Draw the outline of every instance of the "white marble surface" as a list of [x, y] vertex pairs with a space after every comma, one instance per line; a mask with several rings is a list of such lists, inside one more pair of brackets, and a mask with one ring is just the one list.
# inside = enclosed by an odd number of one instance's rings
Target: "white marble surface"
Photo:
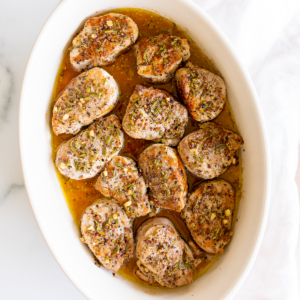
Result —
[[0, 234], [1, 238], [0, 247], [0, 300], [37, 299], [85, 299], [69, 280], [60, 268], [49, 250], [40, 232], [31, 209], [24, 186], [19, 154], [18, 135], [18, 114], [19, 98], [23, 76], [29, 55], [34, 42], [42, 26], [60, 0], [49, 0], [45, 1], [31, 0], [24, 1], [16, 0], [7, 1], [1, 0], [0, 6], [0, 137], [2, 146], [0, 150]]
[[[0, 136], [1, 144], [0, 155], [0, 299], [65, 299], [79, 300], [85, 298], [71, 283], [57, 264], [44, 241], [34, 218], [23, 183], [22, 173], [19, 155], [18, 136], [18, 104], [22, 80], [29, 54], [35, 40], [42, 26], [59, 1], [55, 0], [40, 1], [36, 0], [23, 1], [19, 0], [0, 0]], [[290, 0], [284, 1], [253, 0], [249, 1], [233, 0], [194, 0], [210, 14], [223, 29], [237, 49], [250, 72], [256, 86], [260, 91], [260, 97], [265, 98], [264, 90], [260, 85], [259, 75], [260, 65], [266, 61], [266, 57], [271, 58], [275, 55], [295, 56], [299, 67], [299, 58], [300, 44], [296, 37], [299, 35], [300, 21], [294, 18], [294, 14], [299, 13], [299, 2]], [[278, 264], [278, 274], [272, 274], [276, 268], [266, 268], [265, 274], [259, 265], [267, 266], [278, 262], [269, 260], [266, 245], [263, 245], [253, 268], [235, 299], [297, 299], [298, 295], [294, 285], [300, 280], [295, 269], [286, 271], [294, 275], [285, 282], [280, 277], [282, 265]], [[275, 28], [270, 28], [267, 23], [257, 31], [255, 26], [245, 27], [245, 20], [250, 17], [254, 23], [266, 21], [270, 17], [277, 17]], [[296, 245], [298, 224], [293, 223], [293, 233], [290, 237], [293, 252], [281, 252], [289, 256], [287, 260], [291, 264], [295, 264], [294, 249]], [[274, 238], [272, 230], [273, 224], [281, 220], [271, 209], [266, 235], [272, 245], [274, 245]], [[299, 142], [299, 136], [295, 136], [298, 141], [286, 147], [293, 147], [287, 153], [294, 157], [295, 166], [291, 174], [295, 176], [297, 161], [297, 151], [296, 146]], [[246, 51], [248, 46], [246, 40], [257, 43], [255, 55]], [[298, 240], [297, 266], [300, 271], [300, 245]], [[272, 280], [278, 284], [279, 290], [272, 294]], [[296, 217], [299, 218], [298, 205], [294, 203], [293, 209]], [[242, 39], [237, 39], [238, 33], [242, 30], [247, 35]], [[267, 118], [271, 119], [264, 101], [262, 104]], [[300, 186], [300, 172], [298, 171], [297, 179], [298, 187]], [[281, 36], [280, 45], [276, 39], [276, 34]], [[265, 281], [257, 281], [263, 276], [267, 277]], [[295, 72], [292, 68], [284, 72]], [[278, 65], [279, 71], [284, 66]], [[299, 85], [299, 79], [294, 83]], [[270, 120], [268, 126], [273, 125]], [[286, 170], [282, 169], [283, 175]]]

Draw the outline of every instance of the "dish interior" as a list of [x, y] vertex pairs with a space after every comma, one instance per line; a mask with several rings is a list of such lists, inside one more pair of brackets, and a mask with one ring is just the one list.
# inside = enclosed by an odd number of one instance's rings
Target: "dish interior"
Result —
[[[111, 12], [115, 12], [127, 15], [132, 18], [139, 28], [139, 36], [157, 35], [161, 33], [166, 33], [188, 39], [190, 43], [191, 56], [189, 60], [194, 64], [200, 67], [208, 70], [218, 75], [222, 76], [207, 57], [185, 31], [171, 21], [155, 13], [141, 9], [129, 8], [123, 8], [104, 12], [101, 15]], [[102, 68], [112, 75], [117, 82], [121, 92], [120, 99], [117, 106], [111, 113], [116, 114], [122, 121], [131, 94], [136, 84], [143, 84], [166, 90], [170, 93], [174, 95], [179, 99], [177, 95], [174, 80], [164, 84], [150, 84], [137, 74], [136, 69], [136, 60], [132, 48], [125, 53], [121, 55], [111, 64]], [[68, 205], [79, 231], [80, 218], [83, 210], [88, 206], [98, 199], [101, 194], [93, 187], [98, 177], [82, 180], [74, 180], [63, 176], [57, 171], [58, 177]], [[80, 74], [72, 69], [69, 58], [69, 49], [64, 54], [57, 76], [51, 104], [52, 107], [60, 93], [70, 81], [71, 79]], [[234, 186], [236, 194], [236, 199], [233, 226], [234, 226], [241, 196], [242, 182], [242, 174], [240, 149], [238, 150], [236, 158], [238, 163], [231, 165], [227, 171], [219, 177], [228, 181]], [[121, 155], [130, 157], [137, 161], [138, 155], [148, 146], [155, 142], [150, 141], [134, 139], [125, 134], [125, 145], [120, 154]], [[162, 209], [158, 216], [168, 217], [173, 223], [185, 241], [192, 240], [191, 236], [184, 222], [180, 217], [180, 213], [173, 211]], [[225, 106], [221, 113], [213, 122], [221, 125], [228, 129], [238, 133], [238, 129], [235, 123], [228, 97]], [[132, 281], [141, 285], [151, 286], [139, 278], [135, 273], [137, 268], [135, 256], [124, 264], [118, 272], [119, 274]], [[219, 255], [207, 255], [201, 264], [196, 267], [194, 279], [196, 279], [203, 275], [213, 264], [218, 259]], [[57, 147], [64, 141], [69, 139], [73, 136], [64, 134], [56, 137], [51, 129], [52, 139], [52, 157], [55, 161]], [[188, 178], [189, 192], [193, 191], [198, 184], [203, 181], [188, 172]], [[190, 117], [184, 136], [198, 129], [198, 123]], [[134, 234], [140, 226], [149, 216], [137, 218], [134, 222], [133, 228]]]

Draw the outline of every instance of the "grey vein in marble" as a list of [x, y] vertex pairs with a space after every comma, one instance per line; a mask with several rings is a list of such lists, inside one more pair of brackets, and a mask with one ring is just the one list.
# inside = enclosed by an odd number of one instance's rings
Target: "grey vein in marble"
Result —
[[24, 184], [18, 184], [14, 183], [12, 184], [5, 190], [3, 194], [0, 195], [0, 204], [4, 202], [7, 198], [13, 191], [22, 189], [24, 188]]
[[3, 65], [0, 60], [0, 129], [1, 129], [3, 122], [7, 122], [8, 120], [8, 113], [12, 106], [12, 96], [14, 89], [14, 85], [13, 74], [9, 67], [4, 65]]

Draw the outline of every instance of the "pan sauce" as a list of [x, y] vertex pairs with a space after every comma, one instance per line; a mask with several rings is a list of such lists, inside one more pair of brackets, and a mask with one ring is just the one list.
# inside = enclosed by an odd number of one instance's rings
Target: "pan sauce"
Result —
[[[152, 12], [140, 9], [126, 8], [109, 11], [124, 14], [130, 17], [135, 21], [139, 28], [139, 36], [157, 35], [161, 33], [169, 33], [189, 40], [191, 56], [189, 60], [193, 63], [216, 74], [220, 75], [208, 58], [193, 41], [189, 38], [188, 34], [174, 23]], [[118, 57], [113, 64], [103, 67], [108, 72], [112, 75], [119, 85], [121, 95], [117, 106], [112, 112], [122, 120], [124, 115], [129, 98], [136, 84], [150, 84], [136, 74], [136, 60], [133, 52], [131, 49]], [[84, 209], [98, 199], [101, 194], [94, 187], [97, 177], [78, 181], [67, 178], [56, 171], [68, 205], [76, 223], [79, 227], [81, 214]], [[80, 74], [72, 69], [69, 59], [69, 50], [67, 50], [64, 56], [58, 72], [53, 93], [52, 104], [53, 106], [59, 94], [65, 87], [71, 79]], [[236, 193], [236, 201], [233, 226], [235, 222], [242, 188], [241, 163], [235, 165], [231, 165], [227, 171], [219, 177], [228, 181], [234, 186]], [[124, 133], [125, 137], [125, 144], [120, 154], [136, 160], [140, 152], [154, 142], [143, 140], [137, 140], [133, 139]], [[181, 219], [179, 213], [172, 211], [162, 209], [158, 216], [163, 216], [169, 218], [173, 223], [185, 241], [191, 240], [191, 236], [185, 224]], [[213, 121], [234, 132], [238, 131], [231, 112], [229, 101], [227, 98], [224, 109], [218, 117]], [[136, 267], [136, 259], [132, 258], [122, 266], [118, 273], [128, 279], [138, 284], [150, 286], [135, 275]], [[194, 280], [203, 275], [213, 264], [218, 259], [219, 255], [213, 255], [209, 254], [195, 270]], [[64, 134], [57, 136], [52, 132], [52, 150], [53, 160], [55, 160], [57, 148], [62, 142], [73, 136]], [[165, 84], [157, 84], [153, 86], [156, 88], [161, 88], [166, 90], [177, 97], [175, 86], [173, 81]], [[191, 191], [202, 181], [188, 172], [188, 179], [189, 191]], [[198, 123], [189, 117], [185, 135], [199, 128]], [[141, 223], [149, 217], [141, 217], [134, 220], [133, 229], [135, 233]], [[240, 156], [240, 149], [237, 151], [238, 161]]]

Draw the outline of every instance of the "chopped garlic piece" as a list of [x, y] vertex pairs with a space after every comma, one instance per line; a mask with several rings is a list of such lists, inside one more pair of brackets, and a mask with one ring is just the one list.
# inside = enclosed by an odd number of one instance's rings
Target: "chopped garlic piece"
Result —
[[89, 130], [89, 135], [90, 137], [94, 137], [95, 135], [93, 130], [91, 130], [90, 132]]
[[191, 149], [190, 150], [193, 155], [197, 152], [197, 149], [195, 148]]
[[124, 204], [125, 207], [130, 206], [132, 202], [130, 201], [128, 201], [125, 203]]
[[212, 213], [210, 219], [213, 220], [216, 218], [216, 214], [214, 213]]
[[230, 209], [226, 209], [225, 211], [225, 215], [228, 216], [230, 216], [231, 212]]
[[81, 242], [85, 243], [85, 241], [84, 237], [82, 237], [80, 238]]
[[117, 213], [116, 215], [115, 213], [113, 216], [114, 219], [117, 219], [118, 217]]
[[103, 173], [104, 176], [107, 176], [108, 174], [109, 173], [105, 170]]
[[65, 163], [61, 162], [60, 164], [60, 168], [63, 169], [67, 168], [66, 167]]
[[107, 20], [107, 24], [109, 27], [113, 26], [113, 23], [110, 19], [108, 22]]
[[94, 229], [93, 225], [89, 225], [91, 226], [86, 229], [89, 231], [94, 231]]
[[63, 117], [63, 120], [67, 120], [69, 118], [69, 114], [65, 114]]
[[83, 98], [80, 98], [80, 100], [83, 104], [85, 102]]
[[224, 224], [227, 224], [228, 222], [227, 218], [226, 220], [225, 218], [223, 221]]
[[57, 106], [54, 107], [54, 112], [57, 112]]
[[97, 36], [95, 33], [91, 35], [91, 36], [94, 40]]

